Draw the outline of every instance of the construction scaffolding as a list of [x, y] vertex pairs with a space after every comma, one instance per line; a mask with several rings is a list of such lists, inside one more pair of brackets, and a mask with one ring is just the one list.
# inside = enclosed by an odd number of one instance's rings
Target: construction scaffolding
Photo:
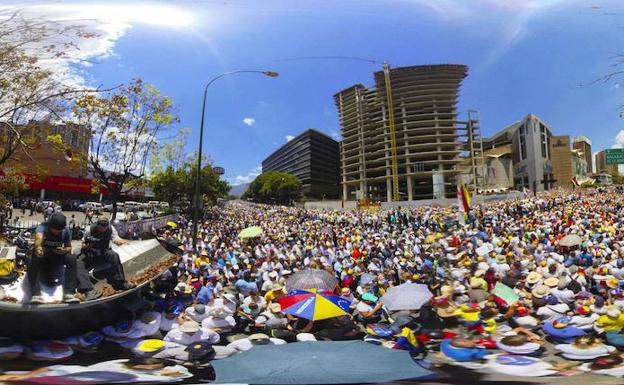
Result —
[[385, 62], [382, 70], [374, 73], [375, 87], [368, 87], [358, 84], [344, 90], [334, 96], [340, 119], [342, 136], [341, 149], [341, 180], [343, 200], [369, 199], [373, 201], [399, 201], [425, 199], [448, 198], [454, 196], [458, 177], [462, 170], [460, 166], [463, 144], [458, 141], [458, 130], [464, 127], [457, 122], [457, 104], [460, 86], [467, 73], [467, 67], [462, 65], [430, 65], [392, 68]]
[[460, 156], [463, 158], [461, 165], [463, 169], [462, 175], [469, 177], [464, 181], [470, 190], [476, 195], [485, 185], [485, 160], [483, 146], [483, 140], [480, 129], [480, 115], [479, 111], [473, 110], [468, 110], [468, 121], [462, 122], [463, 126], [458, 128], [459, 140], [462, 144], [462, 152]]

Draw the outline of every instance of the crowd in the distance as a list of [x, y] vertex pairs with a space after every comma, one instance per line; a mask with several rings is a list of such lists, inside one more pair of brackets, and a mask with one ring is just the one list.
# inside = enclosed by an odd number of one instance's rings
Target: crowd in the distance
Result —
[[[200, 224], [197, 251], [192, 248], [191, 223], [184, 219], [161, 235], [183, 251], [178, 264], [153, 281], [147, 294], [151, 307], [138, 318], [103, 329], [102, 336], [123, 345], [140, 357], [188, 359], [188, 345], [210, 351], [209, 358], [221, 358], [250, 349], [257, 344], [283, 344], [297, 341], [359, 339], [389, 347], [408, 349], [415, 357], [439, 349], [443, 358], [451, 362], [484, 362], [490, 354], [505, 353], [521, 357], [538, 357], [556, 352], [573, 362], [591, 361], [592, 369], [619, 368], [623, 362], [616, 350], [624, 346], [624, 225], [624, 195], [614, 191], [579, 190], [575, 191], [561, 189], [523, 198], [493, 202], [473, 207], [464, 221], [459, 219], [457, 207], [425, 207], [382, 211], [328, 211], [237, 203], [209, 210]], [[305, 269], [323, 269], [338, 280], [334, 293], [351, 302], [350, 315], [316, 321], [283, 314], [279, 300], [288, 294], [287, 279]], [[434, 297], [420, 309], [390, 312], [381, 299], [390, 288], [406, 283], [426, 284]], [[239, 239], [240, 231], [251, 226], [261, 226], [264, 232], [256, 238]], [[400, 337], [408, 337], [409, 344], [399, 344]]]

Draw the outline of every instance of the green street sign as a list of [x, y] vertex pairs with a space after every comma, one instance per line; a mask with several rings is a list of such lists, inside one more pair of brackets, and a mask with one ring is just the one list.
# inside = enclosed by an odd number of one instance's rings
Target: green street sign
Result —
[[624, 149], [606, 149], [605, 152], [605, 157], [606, 163], [607, 165], [611, 165], [624, 164]]

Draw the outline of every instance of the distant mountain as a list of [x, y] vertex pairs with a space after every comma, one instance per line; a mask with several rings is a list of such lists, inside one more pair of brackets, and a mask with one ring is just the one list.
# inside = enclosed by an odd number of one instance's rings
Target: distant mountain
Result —
[[236, 185], [232, 186], [230, 192], [229, 190], [229, 194], [239, 198], [244, 194], [247, 189], [249, 185], [249, 183], [244, 183], [246, 184]]

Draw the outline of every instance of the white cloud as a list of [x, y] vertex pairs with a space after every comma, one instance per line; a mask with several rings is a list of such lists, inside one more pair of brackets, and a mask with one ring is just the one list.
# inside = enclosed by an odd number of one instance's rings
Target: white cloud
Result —
[[245, 175], [239, 175], [233, 178], [233, 180], [231, 181], [234, 186], [252, 182], [256, 177], [262, 173], [262, 168], [261, 166], [257, 166]]
[[[72, 34], [56, 36], [45, 42], [35, 43], [25, 47], [29, 53], [39, 57], [41, 66], [51, 70], [65, 84], [79, 87], [88, 85], [90, 81], [86, 79], [84, 69], [92, 65], [91, 61], [115, 56], [114, 49], [116, 42], [136, 24], [145, 24], [169, 28], [178, 28], [187, 27], [193, 23], [193, 14], [172, 6], [155, 3], [143, 3], [139, 5], [119, 4], [91, 4], [86, 2], [69, 4], [47, 3], [13, 6], [0, 6], [0, 22], [5, 22], [15, 12], [19, 11], [24, 19], [51, 25], [60, 28], [68, 26], [79, 27], [85, 32], [96, 34], [91, 38], [77, 38]], [[41, 46], [52, 44], [60, 47], [69, 42], [75, 43], [75, 48], [66, 49], [62, 57], [42, 57], [45, 53]]]
[[624, 148], [624, 130], [620, 130], [616, 136], [615, 139], [615, 144], [612, 145], [612, 148]]
[[564, 4], [568, 7], [572, 2], [580, 3], [580, 1], [564, 0], [483, 0], [474, 2], [462, 0], [412, 0], [415, 4], [432, 12], [443, 22], [461, 24], [474, 30], [473, 26], [477, 24], [485, 26], [494, 26], [494, 31], [490, 28], [482, 28], [486, 37], [497, 36], [497, 40], [483, 60], [480, 69], [482, 70], [495, 63], [507, 53], [511, 48], [528, 34], [530, 22], [545, 11]]
[[[612, 145], [611, 148], [624, 148], [624, 130], [620, 130], [616, 136], [615, 139], [615, 144]], [[620, 173], [620, 174], [624, 173], [624, 165], [618, 165], [618, 169]]]
[[287, 142], [292, 141], [290, 140], [294, 139], [294, 136], [290, 135], [286, 135], [285, 139], [286, 139]]
[[254, 125], [256, 121], [255, 119], [250, 117], [247, 117], [243, 119], [243, 123], [249, 126], [250, 126]]

